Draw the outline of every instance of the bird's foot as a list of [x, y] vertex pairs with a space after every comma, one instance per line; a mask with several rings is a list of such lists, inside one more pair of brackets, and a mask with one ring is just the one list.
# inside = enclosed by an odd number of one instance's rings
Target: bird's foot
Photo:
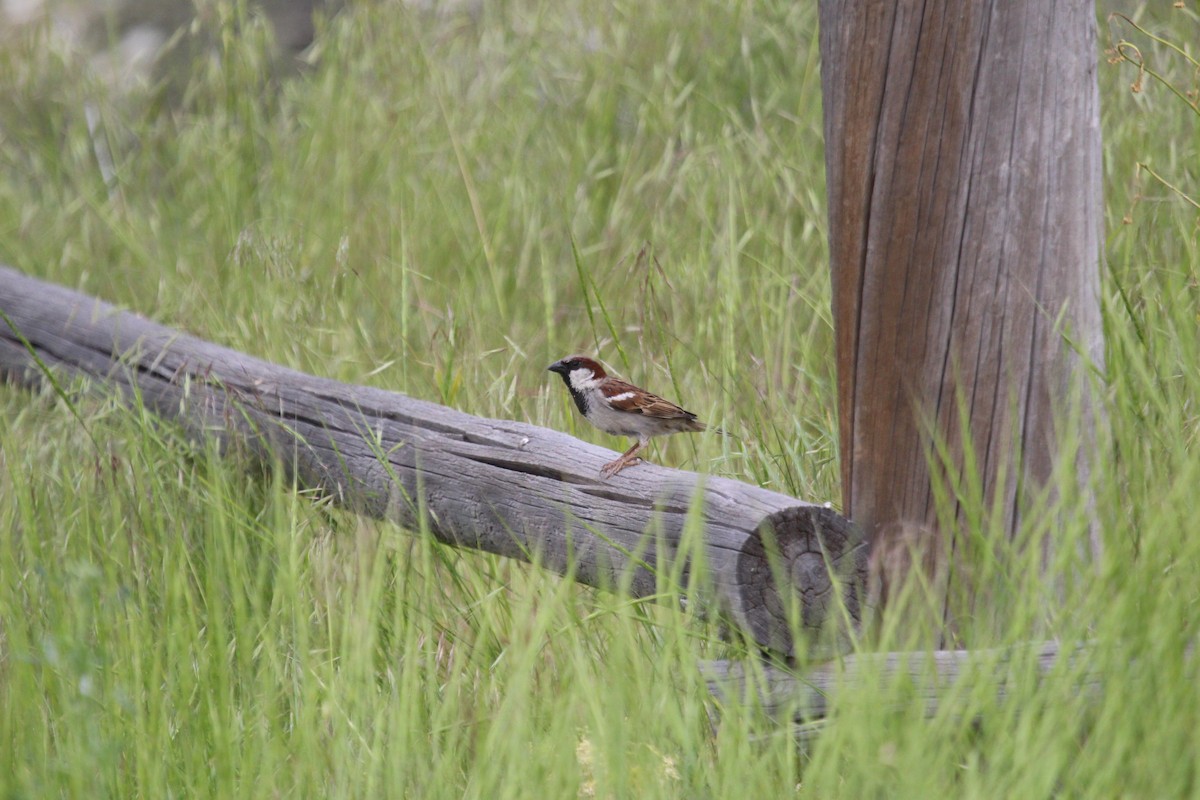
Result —
[[632, 458], [620, 458], [603, 466], [600, 471], [600, 475], [606, 479], [611, 478], [627, 467], [633, 466], [642, 462], [641, 458], [636, 456]]

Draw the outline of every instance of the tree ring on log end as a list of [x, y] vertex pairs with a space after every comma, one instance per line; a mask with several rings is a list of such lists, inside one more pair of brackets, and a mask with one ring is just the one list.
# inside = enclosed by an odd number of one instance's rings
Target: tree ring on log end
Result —
[[[790, 606], [799, 610], [797, 627], [815, 640], [826, 624], [843, 613], [856, 625], [860, 622], [862, 593], [865, 586], [868, 550], [862, 532], [848, 520], [830, 509], [820, 506], [794, 506], [771, 514], [760, 523], [738, 556], [736, 569], [739, 607], [734, 609], [740, 624], [750, 631], [759, 644], [784, 655], [794, 656], [796, 648], [788, 618]], [[835, 590], [840, 590], [845, 611], [840, 613]]]

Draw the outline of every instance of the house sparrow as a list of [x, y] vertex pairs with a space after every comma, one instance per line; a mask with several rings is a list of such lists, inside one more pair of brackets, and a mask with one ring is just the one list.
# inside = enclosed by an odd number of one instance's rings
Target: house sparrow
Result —
[[700, 432], [707, 428], [694, 414], [674, 404], [622, 380], [609, 376], [598, 362], [585, 356], [576, 355], [564, 358], [550, 365], [547, 370], [559, 374], [570, 391], [578, 409], [589, 422], [606, 433], [637, 438], [636, 443], [619, 458], [603, 467], [600, 474], [607, 479], [641, 460], [636, 454], [647, 446], [651, 437], [680, 432]]

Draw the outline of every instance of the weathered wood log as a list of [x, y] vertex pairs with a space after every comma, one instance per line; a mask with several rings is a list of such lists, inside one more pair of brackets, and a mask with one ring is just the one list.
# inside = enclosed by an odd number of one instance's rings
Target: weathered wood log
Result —
[[[195, 436], [240, 443], [254, 456], [283, 466], [301, 486], [321, 489], [340, 505], [417, 530], [424, 522], [439, 541], [540, 564], [591, 586], [615, 588], [624, 574], [634, 596], [655, 594], [657, 576], [678, 553], [694, 502], [703, 504], [694, 516], [703, 526], [700, 542], [708, 585], [688, 598], [705, 613], [725, 614], [757, 644], [788, 656], [798, 649], [786, 616], [794, 592], [799, 601], [802, 628], [816, 632], [840, 606], [852, 622], [859, 618], [867, 546], [853, 525], [830, 509], [736, 481], [646, 464], [604, 481], [598, 471], [615, 454], [559, 432], [519, 422], [487, 419], [377, 388], [349, 385], [297, 372], [184, 334], [90, 297], [0, 266], [0, 307], [12, 324], [0, 324], [0, 373], [30, 385], [45, 381], [29, 349], [54, 372], [103, 382]], [[685, 552], [679, 568], [685, 587], [696, 556]]]
[[1014, 659], [1032, 657], [1033, 674], [1026, 677], [1036, 680], [1043, 679], [1055, 669], [1071, 672], [1066, 676], [1077, 692], [1092, 693], [1099, 689], [1100, 677], [1085, 666], [1090, 649], [1086, 646], [1063, 649], [1057, 641], [1046, 641], [1006, 649], [960, 650], [855, 654], [796, 672], [767, 663], [761, 665], [762, 674], [751, 674], [745, 663], [722, 660], [705, 662], [702, 666], [711, 694], [718, 699], [740, 703], [750, 698], [770, 717], [776, 720], [790, 710], [793, 723], [804, 724], [827, 717], [834, 694], [862, 684], [868, 676], [876, 676], [885, 683], [904, 678], [915, 699], [924, 704], [926, 717], [934, 716], [956, 682], [968, 677], [994, 686], [998, 699], [1004, 699], [1010, 691], [1008, 679]]

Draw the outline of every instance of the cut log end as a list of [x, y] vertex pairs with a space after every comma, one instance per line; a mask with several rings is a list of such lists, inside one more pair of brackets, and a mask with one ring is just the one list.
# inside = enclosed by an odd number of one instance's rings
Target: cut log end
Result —
[[738, 559], [736, 573], [742, 590], [738, 595], [743, 606], [731, 610], [741, 625], [752, 633], [755, 640], [776, 652], [794, 656], [798, 650], [797, 633], [805, 637], [808, 651], [827, 643], [829, 634], [837, 634], [838, 620], [857, 626], [861, 618], [867, 575], [868, 547], [862, 531], [828, 507], [810, 505], [786, 508], [768, 515], [748, 540]]

